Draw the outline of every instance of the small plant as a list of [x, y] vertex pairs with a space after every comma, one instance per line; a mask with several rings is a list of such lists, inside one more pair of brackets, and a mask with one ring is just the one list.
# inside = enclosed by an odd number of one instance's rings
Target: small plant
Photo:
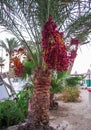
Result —
[[81, 85], [83, 78], [84, 77], [80, 77], [77, 76], [73, 77], [69, 77], [65, 79], [65, 83], [67, 86], [72, 87]]
[[60, 72], [56, 71], [58, 72], [54, 71], [53, 74], [51, 81], [50, 94], [50, 110], [55, 109], [59, 108], [58, 107], [58, 103], [57, 103], [54, 98], [54, 94], [62, 92], [63, 88], [63, 83], [65, 75], [66, 77], [67, 72], [66, 71]]
[[17, 94], [16, 95], [15, 99], [13, 100], [8, 100], [10, 99], [3, 101], [5, 102], [0, 102], [0, 129], [5, 128], [9, 126], [18, 124], [22, 122], [27, 118], [28, 114], [28, 104], [29, 100], [32, 96], [32, 89], [33, 89], [31, 85], [30, 84], [26, 84], [24, 87], [26, 88], [22, 91], [21, 91]]
[[22, 113], [20, 108], [17, 107], [17, 103], [16, 105], [15, 102], [11, 100], [7, 100], [3, 102], [0, 102], [0, 128], [4, 128], [9, 126], [18, 124], [19, 123], [24, 121], [24, 117]]
[[79, 77], [77, 76], [75, 77], [69, 77], [65, 79], [65, 87], [62, 92], [62, 97], [65, 103], [66, 102], [76, 102], [78, 99], [80, 95], [80, 92], [78, 86], [79, 84], [80, 86], [83, 79], [83, 77]]
[[28, 114], [28, 105], [29, 99], [33, 98], [32, 97], [33, 91], [32, 93], [33, 89], [33, 86], [30, 84], [28, 83], [24, 85], [24, 90], [19, 92], [20, 93], [16, 94], [16, 99], [15, 97], [16, 101], [17, 107], [21, 109], [21, 111], [24, 115], [24, 118], [26, 118]]
[[78, 99], [80, 95], [80, 92], [78, 88], [76, 87], [68, 87], [67, 85], [66, 89], [65, 87], [62, 93], [62, 97], [64, 102], [76, 102]]

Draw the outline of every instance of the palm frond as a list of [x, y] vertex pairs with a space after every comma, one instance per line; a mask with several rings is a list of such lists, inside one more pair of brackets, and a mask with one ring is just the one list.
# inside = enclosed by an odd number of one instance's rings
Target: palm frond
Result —
[[[56, 23], [57, 23], [58, 27], [59, 30], [64, 32], [64, 37], [67, 38], [71, 36], [74, 36], [80, 39], [84, 42], [84, 41], [91, 31], [90, 27], [91, 25], [91, 18], [90, 20], [91, 14], [91, 2], [88, 0], [70, 0], [72, 1], [64, 0], [66, 1], [60, 0], [25, 0], [1, 0], [0, 3], [0, 25], [2, 25], [4, 26], [14, 34], [20, 42], [23, 42], [23, 44], [31, 54], [32, 58], [36, 64], [41, 64], [42, 60], [41, 57], [41, 53], [42, 49], [40, 44], [38, 44], [41, 40], [41, 35], [42, 27], [45, 21], [48, 19], [49, 15], [51, 15]], [[37, 60], [35, 59], [32, 51], [30, 47], [31, 46], [33, 46], [33, 48], [37, 54]], [[88, 31], [87, 32], [87, 33], [84, 32]]]

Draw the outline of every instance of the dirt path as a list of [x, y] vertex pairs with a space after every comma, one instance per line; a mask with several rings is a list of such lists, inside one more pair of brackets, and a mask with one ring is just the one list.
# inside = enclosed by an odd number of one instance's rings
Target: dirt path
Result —
[[[89, 94], [87, 90], [85, 89], [80, 89], [80, 100], [82, 101], [75, 103], [65, 103], [62, 101], [58, 101], [59, 105], [59, 109], [58, 110], [54, 110], [50, 111], [50, 125], [55, 127], [56, 128], [58, 129], [56, 130], [91, 130], [91, 109], [88, 108], [88, 98]], [[15, 125], [14, 127], [11, 127], [7, 130], [16, 130], [16, 129]]]
[[88, 96], [89, 94], [87, 90], [85, 89], [80, 89], [81, 93], [80, 94], [80, 99], [81, 101], [77, 103], [65, 103], [61, 101], [57, 101], [59, 102], [59, 107], [58, 111], [55, 110], [51, 111], [51, 120], [50, 118], [51, 122], [50, 124], [56, 128], [57, 126], [58, 130], [91, 130], [91, 109], [88, 108]]

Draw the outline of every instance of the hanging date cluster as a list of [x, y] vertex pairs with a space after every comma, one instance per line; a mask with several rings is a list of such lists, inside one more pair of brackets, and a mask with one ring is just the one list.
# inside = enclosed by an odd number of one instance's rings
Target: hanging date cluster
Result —
[[21, 77], [22, 75], [22, 74], [24, 67], [22, 62], [21, 62], [19, 57], [15, 56], [16, 57], [12, 58], [11, 63], [13, 63], [11, 67], [14, 69], [14, 73], [16, 77]]
[[53, 22], [52, 17], [49, 17], [49, 20], [46, 22], [45, 23], [43, 27], [42, 34], [42, 43], [43, 53], [42, 53], [44, 61], [47, 67], [47, 68], [56, 70], [61, 71], [67, 70], [69, 65], [69, 59], [67, 55], [67, 51], [66, 47], [64, 43], [63, 36], [63, 34], [58, 31], [57, 28], [56, 24]]
[[69, 45], [68, 55], [69, 57], [69, 62], [70, 64], [68, 65], [72, 65], [75, 59], [77, 54], [78, 46], [80, 43], [80, 41], [79, 40], [75, 38], [71, 38]]
[[24, 66], [23, 61], [26, 56], [26, 50], [23, 48], [19, 48], [18, 50], [14, 50], [11, 56], [10, 61], [10, 66], [14, 71], [14, 75], [17, 77], [21, 77], [24, 69]]

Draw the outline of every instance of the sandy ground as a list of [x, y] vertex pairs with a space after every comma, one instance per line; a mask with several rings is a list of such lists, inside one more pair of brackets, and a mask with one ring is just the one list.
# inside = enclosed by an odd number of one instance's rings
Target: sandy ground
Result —
[[50, 114], [51, 115], [50, 118], [51, 122], [50, 124], [56, 128], [58, 128], [58, 130], [91, 130], [91, 109], [89, 109], [89, 91], [88, 93], [87, 89], [80, 89], [80, 102], [74, 103], [65, 103], [62, 101], [58, 101], [59, 105], [59, 107], [58, 111], [56, 110], [52, 110]]
[[[79, 100], [81, 101], [74, 103], [65, 103], [62, 101], [58, 101], [59, 105], [59, 106], [58, 110], [54, 110], [50, 111], [50, 125], [54, 127], [58, 130], [91, 130], [91, 109], [89, 109], [89, 91], [88, 93], [87, 89], [80, 89], [80, 98]], [[15, 127], [9, 127], [8, 130], [16, 130], [17, 127], [13, 126]]]

